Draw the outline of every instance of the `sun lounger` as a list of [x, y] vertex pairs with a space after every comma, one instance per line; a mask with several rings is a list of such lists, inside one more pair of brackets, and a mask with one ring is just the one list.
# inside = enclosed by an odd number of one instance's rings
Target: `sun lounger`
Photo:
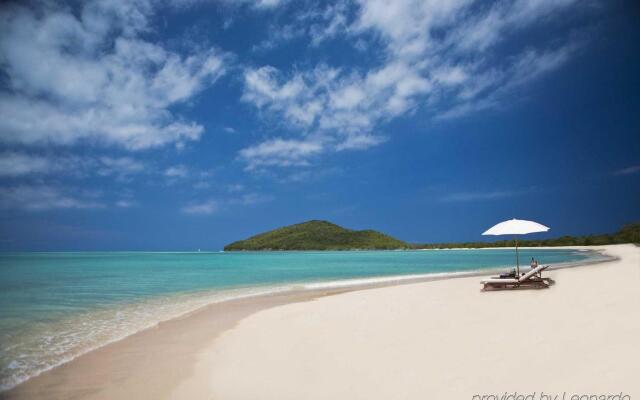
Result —
[[541, 265], [525, 274], [524, 274], [519, 277], [492, 277], [481, 281], [485, 290], [498, 289], [532, 288], [547, 288], [552, 282], [550, 279], [541, 277], [541, 273], [549, 267], [549, 265]]
[[516, 270], [514, 267], [512, 270], [506, 273], [500, 274], [500, 275], [496, 277], [491, 277], [495, 279], [516, 278]]

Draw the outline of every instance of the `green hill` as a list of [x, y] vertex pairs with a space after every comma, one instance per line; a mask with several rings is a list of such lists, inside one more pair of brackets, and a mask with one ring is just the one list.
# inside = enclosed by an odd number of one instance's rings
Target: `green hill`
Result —
[[410, 247], [407, 243], [373, 230], [349, 230], [327, 221], [314, 220], [284, 227], [253, 236], [247, 239], [234, 242], [224, 247], [224, 251], [255, 250], [341, 250], [364, 249], [374, 250], [391, 249], [402, 249]]

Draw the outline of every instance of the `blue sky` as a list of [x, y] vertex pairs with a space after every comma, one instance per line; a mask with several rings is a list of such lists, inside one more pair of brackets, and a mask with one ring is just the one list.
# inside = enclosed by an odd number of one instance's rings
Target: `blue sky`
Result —
[[312, 219], [326, 219], [350, 228], [380, 230], [411, 242], [482, 240], [480, 233], [498, 221], [514, 217], [535, 220], [552, 227], [546, 237], [615, 231], [620, 225], [640, 219], [640, 31], [638, 6], [623, 1], [523, 0], [489, 2], [466, 0], [428, 1], [339, 0], [332, 2], [281, 0], [127, 0], [85, 2], [5, 2], [0, 8], [0, 250], [170, 250], [219, 249], [225, 244], [268, 229]]

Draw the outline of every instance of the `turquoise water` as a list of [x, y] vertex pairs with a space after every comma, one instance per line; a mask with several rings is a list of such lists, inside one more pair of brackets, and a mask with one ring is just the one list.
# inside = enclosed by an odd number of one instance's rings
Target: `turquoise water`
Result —
[[[458, 273], [514, 265], [513, 250], [449, 250], [441, 251], [313, 252], [199, 253], [154, 253], [132, 252], [76, 253], [0, 253], [0, 390], [5, 389], [92, 349], [126, 336], [165, 320], [214, 302], [240, 297], [285, 290], [363, 283], [372, 278]], [[547, 264], [582, 261], [594, 256], [590, 253], [567, 250], [523, 250], [520, 258], [526, 263], [532, 256]]]

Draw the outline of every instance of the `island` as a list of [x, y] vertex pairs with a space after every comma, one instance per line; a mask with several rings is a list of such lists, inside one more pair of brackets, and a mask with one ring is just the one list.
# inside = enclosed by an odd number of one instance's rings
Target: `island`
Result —
[[224, 251], [258, 251], [281, 250], [378, 250], [409, 249], [411, 245], [388, 235], [372, 230], [355, 230], [347, 229], [327, 221], [317, 220], [313, 220], [283, 227], [253, 236], [247, 239], [234, 242], [224, 247]]
[[[432, 249], [510, 247], [514, 245], [513, 239], [486, 242], [419, 243], [408, 243], [374, 230], [353, 230], [344, 228], [331, 222], [319, 220], [312, 220], [306, 222], [287, 226], [256, 235], [244, 240], [234, 242], [224, 247], [225, 251], [313, 250], [363, 250]], [[519, 239], [521, 247], [538, 247], [606, 245], [630, 243], [640, 243], [640, 223], [631, 223], [624, 226], [615, 233], [583, 236], [564, 236], [547, 239]]]

